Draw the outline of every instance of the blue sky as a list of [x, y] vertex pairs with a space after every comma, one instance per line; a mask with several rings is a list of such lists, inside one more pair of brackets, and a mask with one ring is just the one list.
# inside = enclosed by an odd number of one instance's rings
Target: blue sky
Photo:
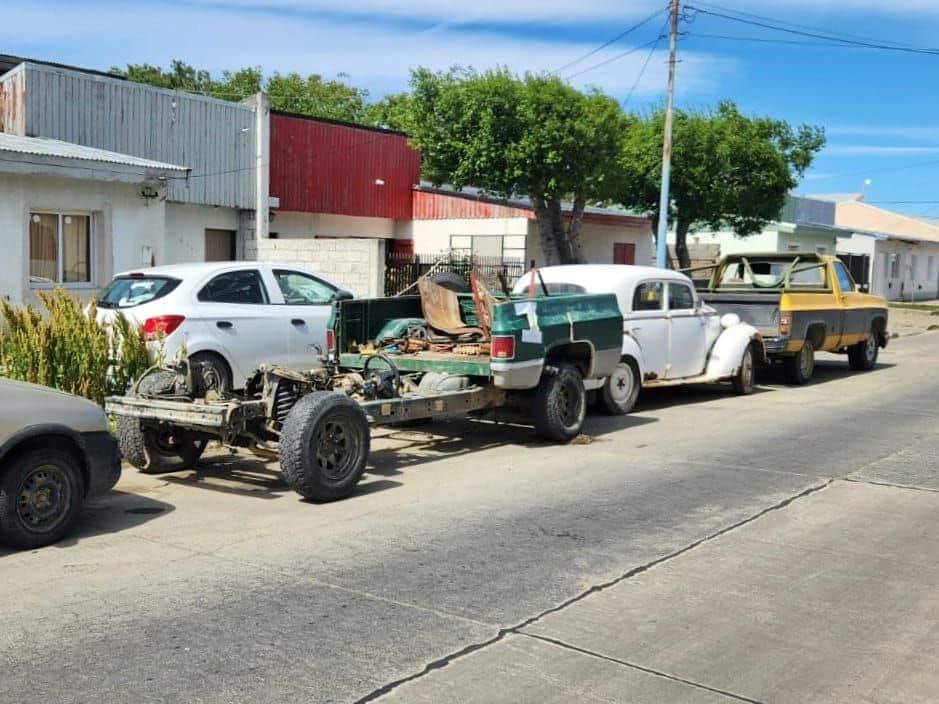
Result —
[[[502, 63], [517, 71], [552, 71], [572, 61], [659, 9], [664, 10], [665, 0], [460, 0], [228, 0], [128, 3], [105, 0], [64, 1], [6, 0], [0, 31], [0, 51], [101, 69], [139, 61], [165, 65], [177, 57], [214, 71], [258, 64], [266, 70], [317, 72], [330, 77], [341, 72], [376, 96], [406, 87], [409, 68], [420, 64], [440, 69], [456, 63], [484, 68]], [[726, 98], [735, 100], [744, 111], [821, 125], [828, 130], [829, 142], [798, 190], [803, 193], [859, 191], [869, 177], [868, 200], [918, 215], [939, 216], [939, 56], [838, 47], [719, 39], [704, 34], [806, 42], [812, 40], [690, 11], [683, 25], [677, 80], [679, 106], [704, 107]], [[921, 47], [939, 47], [939, 0], [770, 0], [758, 4], [741, 0], [699, 1], [699, 7], [719, 12], [726, 8], [834, 32]], [[620, 41], [561, 72], [576, 87], [596, 86], [622, 100], [629, 96], [628, 109], [644, 110], [662, 100], [666, 73], [666, 41], [660, 41], [654, 51], [642, 46], [658, 37], [666, 20], [663, 13]]]

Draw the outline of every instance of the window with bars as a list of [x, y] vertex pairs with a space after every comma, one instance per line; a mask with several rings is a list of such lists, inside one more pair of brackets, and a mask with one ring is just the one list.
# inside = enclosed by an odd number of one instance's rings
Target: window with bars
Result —
[[31, 212], [29, 218], [29, 283], [36, 285], [54, 284], [68, 286], [82, 286], [92, 283], [92, 217], [87, 214], [52, 212]]

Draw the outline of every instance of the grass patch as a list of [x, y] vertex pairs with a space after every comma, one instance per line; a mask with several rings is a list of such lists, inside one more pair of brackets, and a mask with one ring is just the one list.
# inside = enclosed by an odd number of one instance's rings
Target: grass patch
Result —
[[892, 302], [888, 305], [892, 308], [914, 310], [928, 312], [935, 314], [939, 314], [939, 305], [933, 304], [905, 303], [906, 302]]

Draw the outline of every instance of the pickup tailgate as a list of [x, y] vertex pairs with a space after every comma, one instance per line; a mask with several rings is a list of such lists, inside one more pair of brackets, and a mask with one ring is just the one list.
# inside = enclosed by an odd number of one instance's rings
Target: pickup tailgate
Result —
[[755, 293], [746, 292], [740, 293], [699, 292], [700, 298], [722, 314], [735, 313], [742, 321], [754, 326], [765, 337], [774, 337], [778, 335], [779, 313], [781, 294], [777, 292]]

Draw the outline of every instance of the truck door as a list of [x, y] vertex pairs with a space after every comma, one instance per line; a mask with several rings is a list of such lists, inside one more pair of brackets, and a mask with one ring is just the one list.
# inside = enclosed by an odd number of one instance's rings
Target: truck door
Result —
[[664, 281], [647, 281], [638, 284], [634, 290], [631, 311], [624, 321], [624, 330], [635, 338], [642, 352], [645, 374], [651, 378], [665, 378], [668, 362], [668, 322], [664, 303], [665, 285]]
[[861, 340], [868, 331], [868, 311], [863, 308], [865, 301], [865, 295], [856, 291], [856, 286], [849, 272], [841, 261], [834, 261], [833, 265], [839, 290], [839, 296], [841, 319], [841, 335], [839, 346], [850, 346]]

